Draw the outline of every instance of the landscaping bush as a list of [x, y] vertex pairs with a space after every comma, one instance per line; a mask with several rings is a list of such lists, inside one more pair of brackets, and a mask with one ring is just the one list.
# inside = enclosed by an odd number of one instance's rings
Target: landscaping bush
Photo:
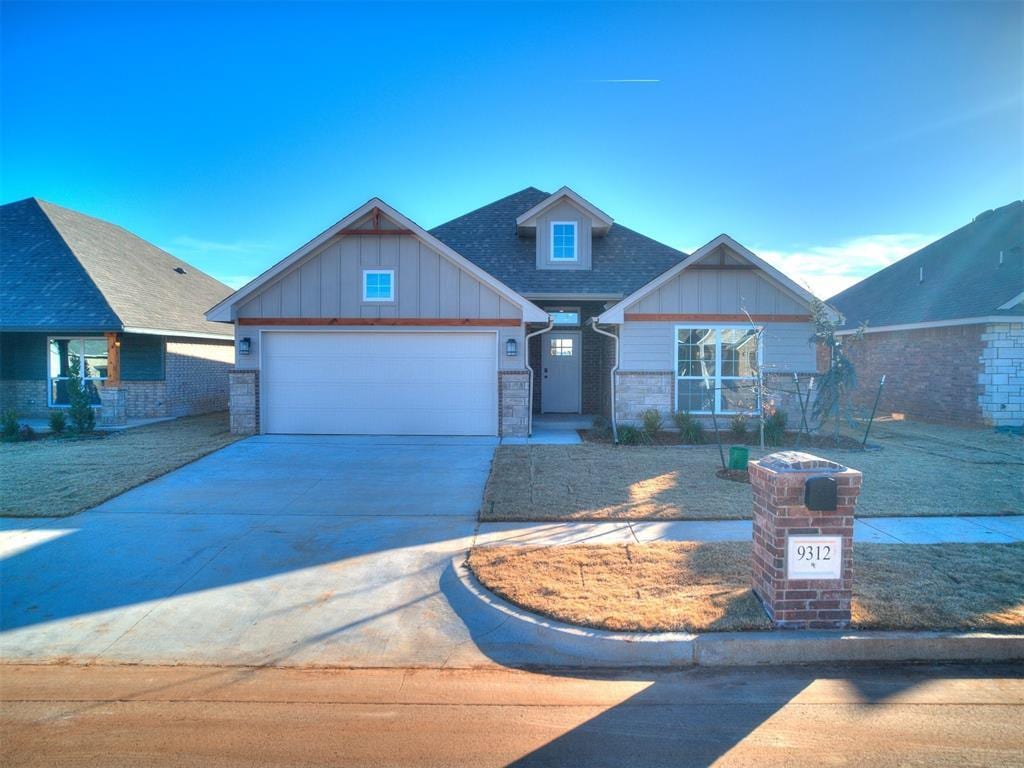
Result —
[[620, 445], [647, 445], [651, 443], [651, 437], [644, 429], [629, 425], [619, 427], [618, 433]]
[[738, 442], [742, 442], [746, 440], [748, 433], [748, 424], [747, 417], [742, 414], [738, 414], [732, 417], [730, 424], [730, 431], [733, 438]]
[[774, 410], [767, 414], [764, 425], [764, 436], [765, 444], [769, 446], [778, 446], [783, 443], [785, 436], [786, 422], [787, 420], [785, 412], [778, 410]]
[[95, 430], [95, 414], [91, 405], [89, 395], [83, 386], [79, 374], [79, 361], [74, 359], [70, 367], [70, 375], [66, 382], [70, 407], [68, 411], [73, 431], [79, 434], [89, 433]]
[[594, 436], [601, 438], [608, 438], [611, 434], [611, 424], [609, 420], [603, 416], [599, 415], [593, 418], [591, 430]]
[[3, 412], [0, 429], [3, 439], [8, 440], [13, 440], [17, 439], [19, 426], [16, 411], [9, 409]]
[[655, 407], [644, 411], [640, 414], [643, 424], [643, 431], [653, 440], [663, 428], [664, 424], [664, 420], [660, 412]]
[[704, 430], [700, 421], [687, 411], [678, 411], [673, 414], [673, 420], [679, 431], [680, 437], [680, 441], [686, 444], [702, 444], [705, 442], [704, 435]]
[[49, 412], [49, 426], [52, 433], [56, 435], [60, 435], [65, 431], [67, 424], [66, 416], [63, 411], [57, 410]]

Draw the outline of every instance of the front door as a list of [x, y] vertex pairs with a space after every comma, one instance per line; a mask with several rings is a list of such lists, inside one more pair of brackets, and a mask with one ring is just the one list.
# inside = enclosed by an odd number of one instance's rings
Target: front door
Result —
[[581, 333], [576, 332], [550, 332], [543, 335], [541, 370], [542, 377], [541, 396], [541, 409], [543, 413], [581, 413]]

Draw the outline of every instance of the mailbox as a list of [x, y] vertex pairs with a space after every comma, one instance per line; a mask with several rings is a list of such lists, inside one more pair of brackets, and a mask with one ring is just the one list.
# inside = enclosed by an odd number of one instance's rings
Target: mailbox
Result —
[[805, 486], [804, 505], [808, 510], [817, 511], [832, 511], [837, 509], [837, 484], [835, 478], [828, 476], [816, 476], [806, 479]]

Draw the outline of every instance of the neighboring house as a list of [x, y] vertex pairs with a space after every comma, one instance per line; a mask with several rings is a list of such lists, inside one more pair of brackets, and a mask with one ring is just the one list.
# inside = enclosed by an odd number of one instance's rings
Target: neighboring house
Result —
[[879, 407], [885, 413], [896, 412], [920, 419], [972, 425], [1020, 427], [1024, 422], [1024, 202], [1019, 201], [978, 215], [972, 222], [873, 275], [828, 300], [845, 317], [844, 334], [851, 334], [866, 323], [866, 336], [850, 348], [860, 384], [855, 394], [856, 404], [870, 408], [882, 375], [887, 376]]
[[[614, 412], [620, 422], [636, 422], [644, 409], [729, 413], [757, 411], [752, 389], [758, 364], [791, 385], [793, 374], [813, 374], [816, 362], [808, 324], [811, 295], [730, 238], [722, 234], [690, 256], [615, 223], [610, 216], [566, 187], [551, 195], [530, 187], [426, 232], [380, 199], [372, 199], [209, 311], [208, 320], [234, 323], [238, 353], [231, 389], [232, 428], [237, 432], [307, 433], [527, 435], [533, 413], [611, 414], [611, 372], [616, 363]], [[704, 372], [719, 390], [709, 401], [704, 394]]]
[[228, 370], [234, 358], [233, 335], [221, 325], [205, 321], [203, 311], [232, 292], [229, 287], [117, 226], [34, 198], [0, 206], [0, 410], [14, 410], [20, 418], [44, 418], [49, 410], [68, 407], [67, 381], [75, 369], [101, 413], [100, 423], [116, 425], [130, 418], [177, 416], [227, 409]]

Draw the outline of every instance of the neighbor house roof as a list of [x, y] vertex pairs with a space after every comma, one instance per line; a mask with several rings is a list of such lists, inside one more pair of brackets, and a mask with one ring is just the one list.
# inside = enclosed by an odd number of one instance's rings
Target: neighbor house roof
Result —
[[594, 294], [619, 297], [628, 295], [685, 258], [687, 254], [663, 244], [613, 222], [605, 235], [594, 237], [592, 245], [592, 265], [590, 270], [541, 270], [536, 268], [536, 239], [518, 233], [517, 218], [551, 197], [549, 193], [529, 187], [429, 230], [432, 235], [516, 291], [528, 297], [541, 295]]
[[0, 207], [0, 330], [115, 331], [230, 337], [230, 329], [204, 319], [204, 311], [232, 292], [228, 286], [118, 226], [35, 198], [31, 198]]
[[1016, 201], [1005, 206], [979, 215], [972, 222], [882, 270], [831, 298], [828, 303], [843, 313], [848, 330], [867, 322], [869, 329], [997, 316], [1024, 317], [1021, 293], [1024, 287], [1024, 202]]

